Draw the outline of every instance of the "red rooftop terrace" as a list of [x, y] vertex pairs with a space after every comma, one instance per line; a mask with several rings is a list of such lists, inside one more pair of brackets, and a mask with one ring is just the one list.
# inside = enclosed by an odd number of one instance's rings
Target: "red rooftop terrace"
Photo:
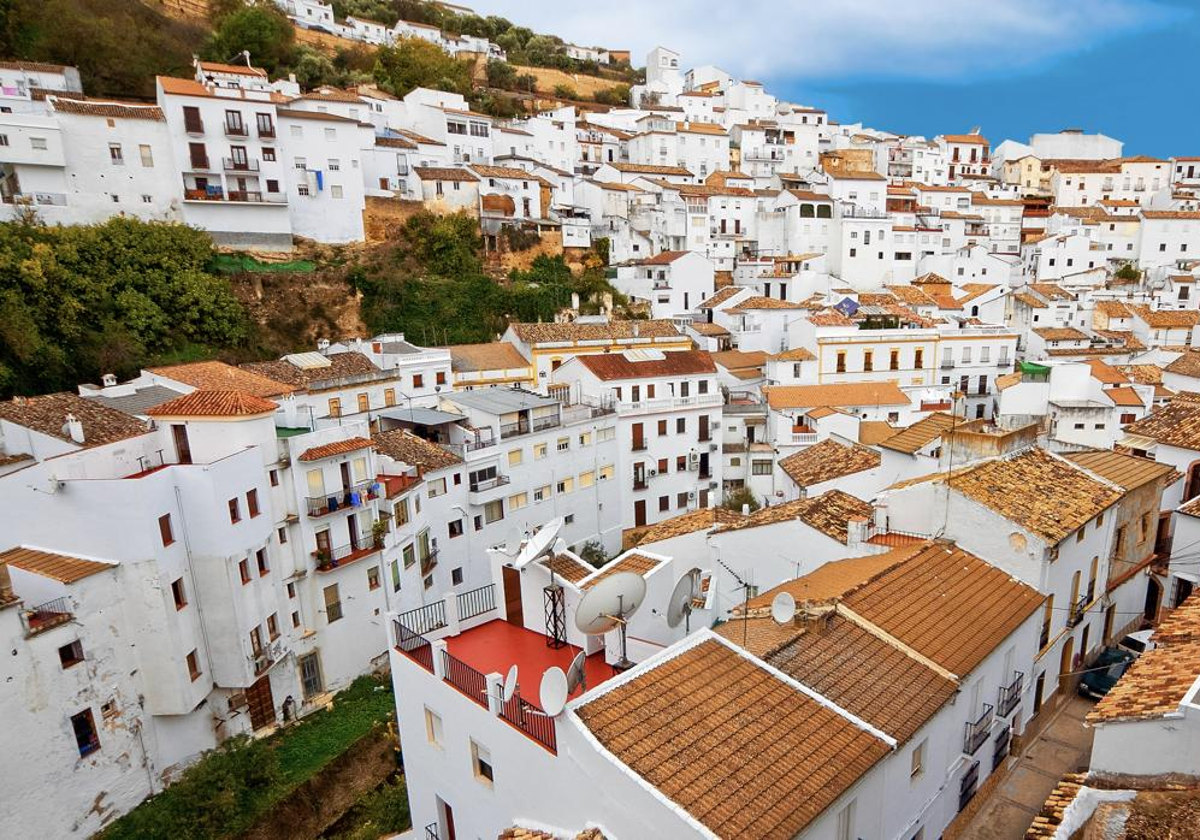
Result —
[[[495, 602], [495, 584], [462, 593], [451, 593], [447, 598], [397, 616], [394, 621], [395, 649], [481, 706], [496, 711], [499, 717], [548, 749], [556, 753], [555, 721], [525, 697], [537, 697], [543, 673], [555, 665], [565, 672], [581, 649], [568, 643], [555, 649], [545, 635], [500, 618]], [[616, 673], [601, 651], [585, 658], [586, 685], [573, 692], [569, 700], [613, 677]], [[503, 678], [514, 664], [518, 669], [518, 686], [511, 699], [505, 703], [501, 695]], [[491, 680], [490, 688], [488, 675], [499, 675]]]

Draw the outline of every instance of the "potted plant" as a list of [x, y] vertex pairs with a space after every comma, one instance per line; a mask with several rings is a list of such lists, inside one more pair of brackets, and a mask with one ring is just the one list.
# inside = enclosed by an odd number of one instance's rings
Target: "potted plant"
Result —
[[372, 533], [374, 549], [382, 549], [384, 546], [384, 535], [388, 532], [389, 528], [387, 520], [380, 518], [375, 520], [372, 526]]

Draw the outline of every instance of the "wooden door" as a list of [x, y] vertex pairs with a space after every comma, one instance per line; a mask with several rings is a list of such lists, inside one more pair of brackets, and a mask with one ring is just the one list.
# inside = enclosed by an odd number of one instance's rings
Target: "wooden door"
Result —
[[192, 458], [186, 426], [182, 424], [173, 424], [171, 428], [179, 464], [192, 464]]
[[634, 423], [632, 426], [632, 450], [639, 451], [645, 448], [643, 429], [643, 423]]
[[246, 692], [252, 727], [256, 730], [272, 725], [276, 722], [276, 714], [270, 684], [269, 675], [264, 675], [253, 684]]
[[1073, 666], [1074, 662], [1074, 638], [1072, 637], [1067, 639], [1062, 650], [1060, 661], [1059, 682], [1059, 691], [1065, 695], [1069, 694], [1071, 686]]
[[503, 570], [503, 584], [507, 622], [523, 628], [523, 609], [521, 593], [521, 573], [516, 569], [505, 566]]
[[635, 527], [640, 527], [646, 524], [646, 500], [637, 500], [634, 505], [635, 521]]
[[445, 815], [447, 834], [447, 840], [456, 840], [453, 812], [451, 807], [448, 803], [443, 803]]

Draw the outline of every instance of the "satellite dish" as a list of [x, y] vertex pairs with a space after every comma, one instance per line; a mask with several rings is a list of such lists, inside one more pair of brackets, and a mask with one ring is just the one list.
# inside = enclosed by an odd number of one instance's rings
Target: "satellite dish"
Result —
[[529, 538], [519, 552], [513, 563], [514, 567], [519, 569], [540, 557], [549, 550], [557, 537], [564, 523], [563, 519], [559, 517], [549, 521], [535, 534]]
[[576, 610], [575, 621], [577, 628], [586, 635], [599, 635], [619, 628], [621, 648], [620, 659], [612, 666], [618, 670], [626, 670], [634, 664], [627, 658], [627, 621], [640, 607], [646, 592], [646, 581], [641, 575], [630, 572], [619, 572], [599, 581], [591, 588], [580, 602]]
[[[668, 601], [667, 614], [668, 627], [675, 628], [682, 622], [689, 618], [693, 608], [692, 604], [696, 594], [699, 570], [694, 568], [682, 577], [676, 584]], [[690, 633], [690, 626], [685, 628]]]
[[574, 658], [566, 673], [568, 695], [572, 693], [581, 686], [586, 690], [586, 673], [585, 668], [586, 654], [581, 650]]
[[556, 556], [565, 553], [568, 548], [566, 541], [560, 537], [554, 541], [553, 545], [552, 554]]
[[515, 664], [510, 667], [503, 683], [503, 687], [502, 696], [503, 702], [508, 703], [512, 698], [517, 688], [518, 668]]
[[544, 673], [540, 686], [539, 698], [542, 708], [546, 715], [554, 717], [562, 712], [568, 697], [568, 680], [562, 669], [556, 666], [552, 666]]
[[796, 613], [796, 603], [794, 598], [789, 592], [780, 592], [773, 599], [771, 605], [771, 614], [774, 621], [779, 624], [785, 624], [792, 620]]

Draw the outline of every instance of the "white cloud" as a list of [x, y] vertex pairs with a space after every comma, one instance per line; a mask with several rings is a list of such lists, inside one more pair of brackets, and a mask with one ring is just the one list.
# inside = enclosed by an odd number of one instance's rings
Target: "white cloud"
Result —
[[472, 4], [479, 14], [500, 14], [513, 22], [581, 44], [631, 49], [637, 66], [656, 43], [682, 52], [685, 66], [713, 63], [742, 78], [827, 80], [854, 77], [948, 80], [1019, 71], [1132, 32], [1165, 25], [1182, 14], [1159, 0], [740, 0], [733, 2], [678, 0], [611, 0], [584, 2], [553, 0], [477, 0]]

